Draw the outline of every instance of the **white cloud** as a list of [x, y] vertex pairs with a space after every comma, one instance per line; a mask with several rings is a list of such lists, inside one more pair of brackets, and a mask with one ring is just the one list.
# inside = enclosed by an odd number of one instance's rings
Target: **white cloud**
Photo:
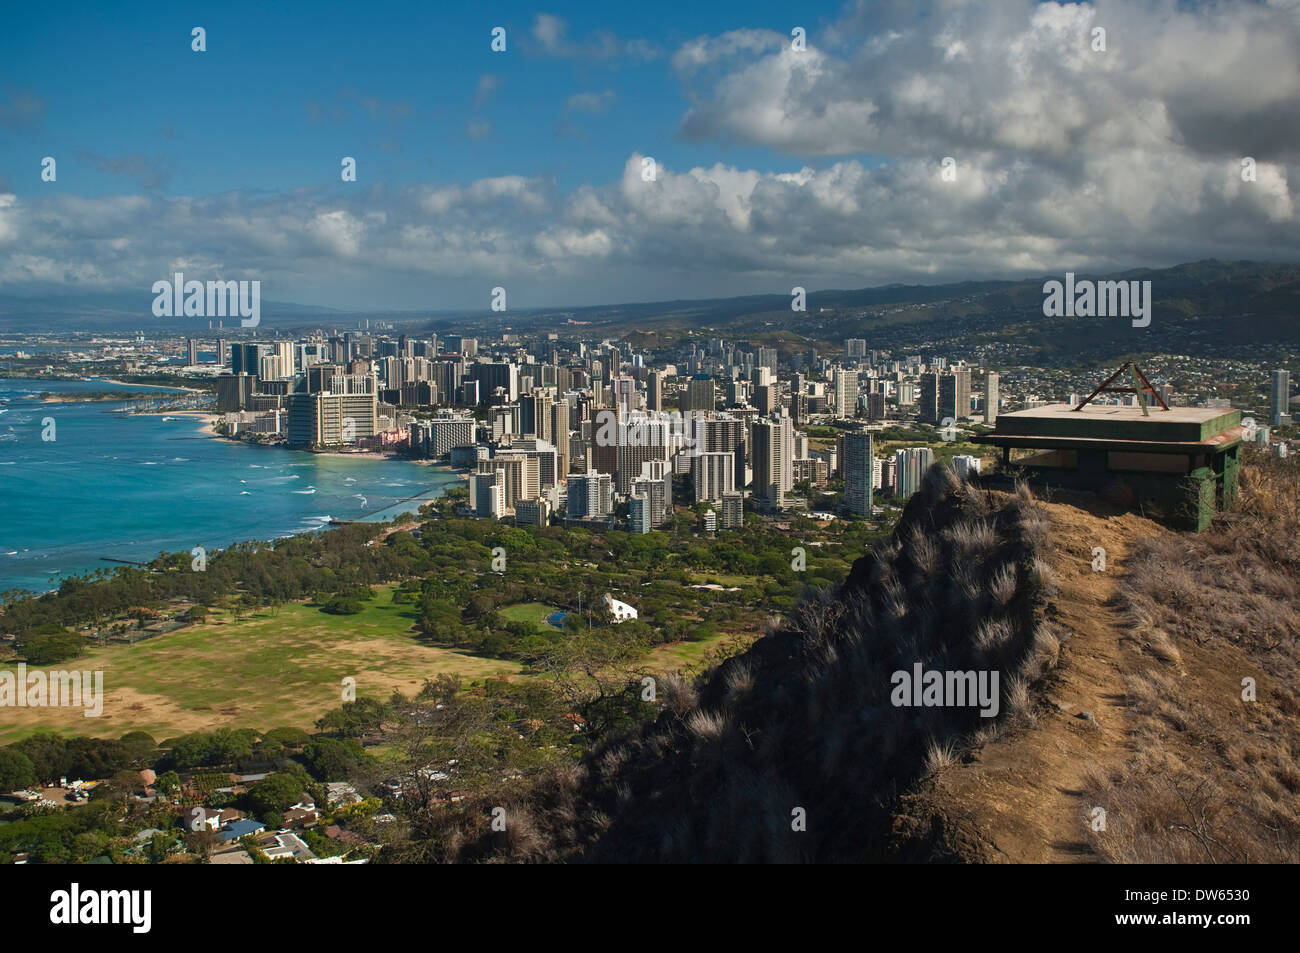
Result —
[[586, 92], [573, 95], [567, 101], [566, 105], [569, 110], [593, 113], [600, 113], [606, 111], [613, 103], [616, 97], [615, 93], [611, 90], [607, 90], [601, 93]]
[[662, 55], [657, 45], [641, 39], [625, 40], [606, 30], [596, 30], [583, 40], [569, 40], [569, 23], [562, 18], [546, 13], [537, 13], [531, 33], [539, 51], [552, 57], [587, 60], [618, 61], [625, 60], [633, 63], [650, 62]]
[[[1220, 155], [1266, 143], [1278, 158], [1300, 155], [1300, 24], [1295, 10], [1247, 4], [1199, 7], [1158, 0], [1144, 2], [1064, 4], [1011, 0], [996, 4], [928, 3], [909, 15], [886, 4], [882, 12], [863, 4], [832, 29], [810, 32], [806, 51], [796, 52], [779, 34], [739, 31], [685, 42], [673, 59], [692, 105], [681, 126], [687, 137], [750, 143], [797, 155], [913, 155], [994, 149], [1058, 158], [1073, 152], [1144, 141]], [[1106, 51], [1092, 49], [1092, 29], [1106, 29]]]
[[314, 235], [324, 248], [335, 255], [346, 258], [354, 257], [360, 252], [365, 230], [363, 222], [346, 211], [338, 210], [317, 213], [305, 229], [309, 234]]
[[567, 32], [567, 23], [561, 18], [545, 13], [538, 13], [535, 19], [533, 29], [533, 37], [546, 52], [556, 53], [562, 51], [564, 39]]
[[477, 83], [474, 101], [475, 106], [481, 106], [491, 99], [504, 83], [503, 78], [496, 74], [486, 73], [480, 75]]

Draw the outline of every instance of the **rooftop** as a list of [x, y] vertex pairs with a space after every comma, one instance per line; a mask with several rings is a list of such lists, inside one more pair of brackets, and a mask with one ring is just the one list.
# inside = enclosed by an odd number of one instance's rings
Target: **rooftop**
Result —
[[1240, 438], [1241, 411], [1198, 407], [1148, 408], [1150, 415], [1144, 415], [1141, 406], [1087, 404], [1077, 412], [1071, 404], [1061, 403], [998, 415], [994, 433], [983, 435], [981, 442], [1023, 446], [1032, 445], [1034, 438], [1169, 445], [1171, 449], [1199, 445], [1218, 448]]

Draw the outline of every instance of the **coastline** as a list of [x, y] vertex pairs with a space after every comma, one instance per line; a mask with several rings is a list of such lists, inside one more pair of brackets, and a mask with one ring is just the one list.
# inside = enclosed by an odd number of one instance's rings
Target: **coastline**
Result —
[[[118, 466], [157, 460], [155, 464], [189, 468], [196, 474], [209, 465], [223, 479], [222, 489], [205, 488], [191, 499], [176, 480], [160, 480], [161, 495], [151, 496], [137, 515], [118, 493], [86, 494], [98, 535], [89, 536], [62, 522], [52, 529], [37, 513], [6, 526], [6, 535], [18, 535], [0, 556], [6, 588], [15, 587], [39, 593], [57, 590], [63, 578], [87, 576], [106, 566], [101, 557], [148, 561], [161, 550], [182, 552], [201, 538], [210, 549], [326, 531], [348, 521], [387, 522], [439, 499], [447, 487], [459, 485], [437, 460], [411, 460], [390, 451], [319, 451], [323, 457], [356, 457], [385, 462], [383, 466], [337, 464], [328, 460], [318, 460], [320, 493], [297, 496], [289, 484], [272, 481], [261, 487], [251, 486], [263, 470], [246, 468], [251, 464], [276, 468], [308, 462], [301, 454], [226, 454], [207, 443], [173, 444], [164, 441], [197, 437], [236, 440], [212, 429], [225, 415], [202, 406], [170, 410], [150, 410], [137, 417], [173, 417], [177, 427], [157, 428], [124, 422], [127, 415], [112, 414], [90, 431], [88, 451], [96, 461], [103, 455], [122, 454]], [[69, 498], [85, 489], [55, 478], [42, 490], [53, 499]], [[85, 403], [71, 411], [97, 423], [101, 405]], [[187, 505], [159, 515], [164, 502], [174, 499]], [[110, 471], [102, 479], [117, 484], [128, 477]], [[135, 543], [136, 532], [150, 533], [148, 546]], [[73, 468], [56, 468], [53, 474], [61, 478], [74, 472]], [[101, 478], [88, 463], [81, 477]], [[242, 494], [241, 478], [246, 478], [252, 493]], [[178, 517], [183, 521], [183, 537], [176, 535]], [[162, 475], [162, 470], [140, 470], [139, 474]], [[202, 462], [170, 460], [173, 454]], [[139, 447], [148, 447], [145, 457], [134, 454]], [[339, 482], [341, 477], [352, 477], [351, 486]], [[403, 463], [417, 463], [421, 469], [404, 467]], [[366, 507], [356, 493], [369, 497]]]
[[127, 382], [114, 379], [102, 378], [88, 378], [88, 380], [99, 381], [108, 384], [127, 387], [152, 388], [160, 390], [172, 390], [191, 393], [202, 393], [206, 392], [200, 389], [174, 385], [143, 384]]
[[312, 454], [316, 456], [351, 458], [399, 459], [397, 455], [386, 451], [378, 450], [341, 451], [329, 450], [314, 450], [302, 448], [289, 448]]
[[212, 438], [224, 438], [223, 434], [216, 432], [213, 428], [216, 422], [221, 419], [222, 415], [205, 411], [185, 410], [178, 411], [153, 411], [143, 412], [138, 416], [177, 417], [188, 417], [197, 419], [200, 423], [196, 431]]
[[[403, 462], [425, 467], [440, 467], [451, 470], [445, 462], [422, 458], [409, 458], [395, 452], [384, 450], [318, 450], [286, 447], [282, 444], [271, 444], [280, 447], [315, 456], [356, 459], [390, 460]], [[197, 431], [209, 437], [241, 442], [237, 437], [230, 437], [213, 429], [216, 422], [222, 419], [223, 414], [192, 410], [142, 412], [140, 416], [192, 417], [201, 422]], [[459, 473], [460, 479], [468, 479], [468, 473]], [[249, 442], [248, 446], [261, 446]]]
[[104, 393], [82, 394], [70, 393], [58, 394], [47, 392], [39, 399], [43, 404], [119, 402], [141, 401], [150, 399], [151, 395], [143, 394], [108, 394]]

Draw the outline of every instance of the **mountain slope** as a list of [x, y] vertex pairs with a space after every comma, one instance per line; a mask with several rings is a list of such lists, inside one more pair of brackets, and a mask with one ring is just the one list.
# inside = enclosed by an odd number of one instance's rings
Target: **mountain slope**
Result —
[[[1128, 730], [1123, 689], [1128, 660], [1121, 644], [1125, 623], [1115, 601], [1129, 555], [1141, 539], [1174, 535], [1157, 523], [1117, 509], [1085, 493], [1055, 499], [1044, 507], [1050, 520], [1048, 561], [1058, 582], [1044, 613], [1057, 627], [1062, 646], [1060, 660], [1035, 700], [1031, 731], [1010, 732], [971, 753], [969, 759], [936, 777], [920, 791], [906, 797], [894, 824], [895, 847], [901, 859], [981, 862], [1046, 863], [1097, 859], [1085, 833], [1091, 806], [1082, 797], [1091, 772], [1124, 762]], [[1095, 547], [1105, 549], [1105, 571], [1093, 570]]]
[[[1300, 862], [1300, 707], [1295, 688], [1300, 671], [1300, 551], [1294, 543], [1300, 524], [1300, 465], [1259, 455], [1243, 468], [1243, 506], [1203, 534], [1178, 534], [1083, 495], [1057, 497], [1046, 507], [1051, 523], [1051, 564], [1061, 581], [1046, 610], [1064, 638], [1061, 661], [1044, 683], [1030, 729], [1003, 737], [908, 794], [894, 822], [895, 847], [901, 859], [985, 862], [1293, 863]], [[1107, 571], [1092, 571], [1092, 547], [1106, 548]], [[1243, 679], [1253, 679], [1254, 697], [1244, 688]]]

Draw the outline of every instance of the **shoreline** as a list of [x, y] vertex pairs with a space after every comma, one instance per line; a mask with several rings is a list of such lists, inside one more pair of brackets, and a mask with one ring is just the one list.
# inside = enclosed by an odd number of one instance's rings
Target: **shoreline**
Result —
[[145, 394], [110, 394], [100, 393], [78, 394], [70, 393], [58, 394], [51, 392], [46, 392], [40, 397], [40, 402], [45, 404], [126, 402], [150, 399], [151, 395]]
[[314, 450], [303, 448], [289, 448], [285, 449], [295, 449], [301, 452], [309, 453], [315, 456], [351, 458], [401, 459], [397, 455], [386, 451], [376, 450], [343, 451], [329, 450]]
[[202, 389], [186, 387], [177, 385], [144, 384], [127, 382], [113, 379], [95, 377], [90, 380], [118, 386], [130, 387], [151, 388], [165, 390], [172, 390], [191, 393], [206, 393]]
[[358, 450], [354, 451], [332, 450], [315, 450], [304, 448], [292, 448], [280, 443], [270, 444], [253, 443], [215, 431], [214, 426], [225, 415], [206, 411], [183, 410], [179, 411], [155, 411], [143, 412], [138, 416], [179, 417], [190, 417], [201, 421], [197, 431], [209, 437], [228, 440], [235, 443], [242, 443], [252, 447], [271, 446], [321, 457], [381, 460], [389, 460], [413, 464], [424, 467], [441, 468], [450, 473], [455, 473], [463, 480], [468, 480], [468, 472], [457, 471], [446, 462], [425, 458], [409, 458], [395, 452], [383, 450]]
[[[100, 561], [81, 562], [76, 556], [58, 563], [57, 584], [50, 586], [50, 573], [39, 569], [40, 563], [11, 562], [1, 553], [7, 571], [12, 568], [16, 576], [7, 586], [31, 591], [37, 596], [57, 590], [65, 578], [86, 578], [106, 566]], [[417, 514], [420, 507], [435, 502], [442, 497], [446, 487], [459, 485], [438, 473], [419, 474], [422, 479], [408, 472], [403, 477], [412, 481], [411, 491], [420, 490], [413, 498], [393, 501], [381, 509], [370, 512], [362, 522], [379, 524], [392, 521], [403, 514]], [[201, 410], [174, 410], [170, 411], [152, 411], [133, 416], [185, 418], [193, 420], [195, 436], [243, 442], [213, 430], [212, 425], [224, 418], [222, 414]], [[376, 450], [357, 452], [294, 450], [298, 452], [334, 457], [358, 457], [370, 460], [391, 460], [401, 463], [412, 463], [450, 474], [455, 473], [445, 463], [424, 459], [409, 459], [388, 452]], [[307, 528], [286, 523], [282, 533], [269, 533], [254, 529], [218, 547], [223, 549], [246, 542], [270, 542], [275, 539], [326, 532], [337, 527], [331, 523]], [[158, 551], [140, 552], [124, 550], [114, 544], [105, 544], [106, 551], [113, 555], [146, 561], [156, 556]], [[48, 547], [48, 543], [31, 549], [22, 559], [37, 559]], [[352, 511], [344, 509], [329, 511], [339, 523], [353, 522], [342, 515]], [[183, 551], [179, 542], [164, 544], [166, 551]], [[378, 475], [390, 468], [370, 473], [365, 479], [383, 479]], [[289, 448], [276, 444], [263, 445], [248, 443], [249, 447], [276, 446], [283, 450]], [[308, 509], [312, 513], [327, 511]], [[463, 480], [465, 474], [456, 474]]]
[[162, 418], [169, 417], [186, 417], [198, 419], [200, 426], [195, 430], [206, 436], [214, 438], [224, 438], [223, 434], [216, 432], [213, 428], [216, 422], [220, 420], [222, 415], [204, 411], [186, 410], [178, 411], [151, 411], [139, 413], [135, 416], [154, 416]]

